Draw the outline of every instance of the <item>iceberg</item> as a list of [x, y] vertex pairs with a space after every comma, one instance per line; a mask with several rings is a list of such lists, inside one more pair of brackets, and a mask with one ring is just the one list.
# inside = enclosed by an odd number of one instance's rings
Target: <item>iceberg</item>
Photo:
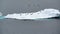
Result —
[[48, 8], [50, 9], [46, 9], [35, 12], [27, 13], [18, 13], [8, 14], [5, 16], [4, 17], [4, 18], [8, 18], [17, 19], [40, 19], [49, 18], [56, 17], [60, 16], [60, 11], [56, 9], [54, 9]]
[[4, 19], [6, 17], [2, 16], [2, 13], [0, 12], [0, 19]]

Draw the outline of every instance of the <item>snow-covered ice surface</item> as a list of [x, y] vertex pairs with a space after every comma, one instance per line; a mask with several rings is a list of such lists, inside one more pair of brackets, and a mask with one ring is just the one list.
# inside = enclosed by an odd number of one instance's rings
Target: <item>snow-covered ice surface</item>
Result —
[[[18, 13], [8, 14], [5, 16], [4, 17], [4, 18], [8, 18], [17, 19], [39, 19], [46, 18], [50, 18], [60, 16], [60, 14], [59, 10], [55, 9], [46, 9], [42, 10], [36, 12], [26, 13]], [[0, 14], [1, 16], [1, 12]]]

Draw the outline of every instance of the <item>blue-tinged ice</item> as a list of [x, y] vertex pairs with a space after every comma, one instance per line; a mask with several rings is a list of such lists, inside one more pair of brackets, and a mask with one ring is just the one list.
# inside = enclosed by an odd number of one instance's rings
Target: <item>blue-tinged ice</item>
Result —
[[6, 17], [2, 16], [2, 13], [0, 12], [0, 19], [4, 19]]

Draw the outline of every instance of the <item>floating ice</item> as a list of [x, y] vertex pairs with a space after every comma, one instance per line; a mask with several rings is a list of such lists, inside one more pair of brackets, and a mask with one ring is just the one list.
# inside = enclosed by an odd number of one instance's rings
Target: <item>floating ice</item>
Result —
[[0, 19], [4, 19], [6, 17], [2, 16], [2, 13], [0, 12]]
[[37, 19], [44, 18], [48, 18], [60, 16], [60, 14], [59, 10], [55, 9], [43, 9], [45, 10], [41, 10], [37, 12], [25, 13], [15, 13], [6, 15], [5, 18], [9, 18], [18, 19]]
[[0, 11], [0, 16], [2, 16], [2, 13]]

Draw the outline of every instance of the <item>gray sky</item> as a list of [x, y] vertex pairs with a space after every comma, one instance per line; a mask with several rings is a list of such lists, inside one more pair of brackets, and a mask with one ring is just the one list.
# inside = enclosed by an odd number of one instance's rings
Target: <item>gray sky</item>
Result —
[[[42, 9], [49, 8], [53, 8], [60, 9], [59, 0], [0, 0], [0, 8], [1, 6], [0, 11], [2, 12], [5, 14], [10, 13], [12, 13], [17, 12], [15, 13], [24, 12], [33, 12], [38, 11]], [[3, 11], [1, 11], [1, 10], [2, 10]], [[6, 12], [6, 10], [7, 10], [7, 11]]]

